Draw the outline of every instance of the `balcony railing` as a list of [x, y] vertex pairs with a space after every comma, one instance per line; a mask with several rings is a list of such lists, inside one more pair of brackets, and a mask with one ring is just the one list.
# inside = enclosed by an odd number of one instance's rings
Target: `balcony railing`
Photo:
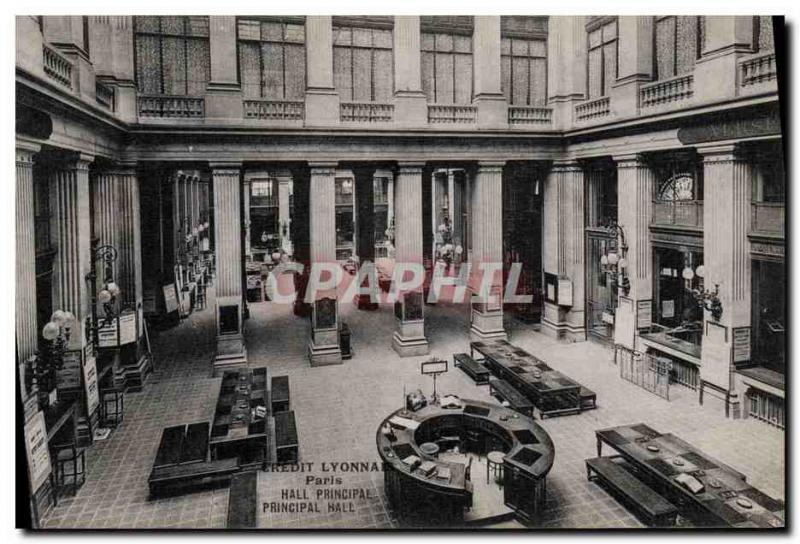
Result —
[[574, 114], [577, 121], [584, 121], [599, 118], [610, 115], [610, 97], [601, 97], [596, 99], [584, 102], [575, 106]]
[[654, 225], [699, 228], [703, 228], [703, 201], [654, 201], [653, 222]]
[[477, 107], [466, 105], [438, 105], [428, 104], [428, 123], [442, 123], [465, 124], [475, 123], [477, 118]]
[[204, 118], [204, 99], [201, 97], [179, 96], [159, 95], [140, 95], [138, 98], [138, 108], [139, 116], [144, 117], [171, 118]]
[[249, 119], [282, 120], [304, 120], [304, 101], [272, 100], [244, 100], [243, 104], [244, 118]]
[[340, 120], [343, 122], [392, 122], [394, 113], [394, 105], [390, 104], [367, 102], [349, 102], [340, 104]]
[[747, 86], [774, 80], [777, 78], [777, 73], [776, 56], [774, 52], [762, 54], [757, 56], [746, 58], [740, 61], [739, 66], [740, 68], [741, 86]]
[[72, 87], [72, 71], [73, 67], [71, 62], [50, 46], [43, 44], [43, 69], [46, 75], [57, 82], [71, 89]]
[[545, 125], [552, 123], [552, 109], [544, 107], [509, 106], [508, 111], [508, 123], [514, 125]]
[[688, 99], [693, 96], [693, 75], [689, 74], [687, 75], [682, 75], [658, 81], [645, 85], [640, 88], [640, 104], [642, 108], [657, 106]]
[[785, 205], [781, 202], [753, 202], [751, 205], [751, 232], [760, 234], [784, 237], [785, 212]]
[[96, 84], [96, 99], [97, 103], [111, 111], [115, 111], [115, 95], [114, 88], [98, 81]]

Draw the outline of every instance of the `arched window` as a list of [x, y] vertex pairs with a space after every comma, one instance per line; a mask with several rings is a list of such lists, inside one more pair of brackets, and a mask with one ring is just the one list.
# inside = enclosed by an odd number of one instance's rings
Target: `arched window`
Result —
[[660, 185], [658, 195], [658, 200], [665, 201], [678, 201], [695, 200], [696, 194], [694, 176], [688, 172], [683, 172], [673, 175]]

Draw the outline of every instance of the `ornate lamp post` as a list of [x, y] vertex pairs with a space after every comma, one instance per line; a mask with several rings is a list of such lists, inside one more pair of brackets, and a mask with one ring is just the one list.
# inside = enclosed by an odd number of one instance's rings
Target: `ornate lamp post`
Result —
[[610, 221], [605, 227], [617, 242], [619, 253], [612, 251], [604, 253], [600, 260], [600, 266], [602, 271], [610, 275], [612, 280], [623, 293], [627, 296], [630, 291], [630, 281], [627, 275], [627, 271], [628, 263], [626, 258], [628, 249], [625, 233], [623, 227], [614, 221]]
[[[99, 343], [99, 329], [111, 324], [117, 316], [117, 298], [121, 292], [120, 287], [113, 281], [113, 264], [117, 260], [118, 252], [112, 245], [103, 245], [92, 249], [91, 271], [87, 274], [86, 280], [90, 287], [89, 291], [92, 295], [91, 302], [91, 315], [86, 317], [86, 340], [94, 342], [96, 347]], [[97, 277], [95, 265], [96, 260], [103, 260], [103, 287], [95, 294], [94, 288]], [[104, 317], [102, 323], [98, 323], [97, 308], [98, 301], [103, 305]]]
[[45, 408], [48, 399], [51, 404], [56, 400], [51, 394], [56, 391], [57, 379], [57, 372], [63, 367], [65, 354], [67, 349], [72, 327], [75, 321], [74, 315], [70, 311], [56, 310], [52, 315], [50, 321], [42, 328], [42, 336], [46, 342], [43, 347], [37, 352], [32, 371], [32, 376], [39, 389], [39, 397], [40, 407]]
[[[719, 320], [723, 312], [722, 302], [719, 298], [719, 284], [715, 284], [714, 291], [704, 289], [702, 285], [697, 289], [692, 289], [691, 292], [698, 306], [711, 313], [712, 317], [715, 321]], [[682, 273], [683, 278], [689, 281], [693, 278], [695, 274], [702, 279], [704, 278], [705, 270], [703, 265], [699, 265], [694, 272], [687, 266]]]

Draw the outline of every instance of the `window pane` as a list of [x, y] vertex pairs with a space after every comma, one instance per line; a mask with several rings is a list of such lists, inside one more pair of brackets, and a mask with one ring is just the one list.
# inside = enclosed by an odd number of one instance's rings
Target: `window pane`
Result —
[[469, 36], [465, 36], [455, 35], [452, 37], [453, 41], [453, 49], [455, 52], [470, 53], [472, 52], [472, 38]]
[[676, 74], [682, 74], [692, 72], [697, 56], [697, 16], [679, 16], [677, 22], [677, 59]]
[[263, 74], [264, 96], [271, 99], [284, 99], [283, 86], [283, 46], [278, 43], [262, 43]]
[[603, 46], [604, 50], [604, 95], [609, 95], [611, 87], [616, 81], [617, 68], [616, 49], [617, 43], [615, 41]]
[[514, 57], [512, 60], [513, 71], [512, 90], [512, 104], [521, 106], [528, 105], [528, 92], [529, 62], [527, 58]]
[[285, 30], [285, 41], [293, 43], [301, 43], [301, 44], [305, 42], [305, 29], [304, 25], [287, 24]]
[[453, 104], [453, 90], [454, 86], [453, 77], [453, 55], [447, 54], [441, 54], [437, 53], [436, 58], [436, 102], [443, 104]]
[[162, 37], [163, 57], [163, 67], [164, 93], [170, 95], [182, 95], [186, 94], [186, 73], [185, 42], [184, 38], [170, 37]]
[[512, 54], [516, 56], [528, 56], [528, 43], [526, 40], [518, 39], [513, 39], [512, 42]]
[[296, 100], [303, 100], [305, 93], [305, 75], [306, 71], [305, 58], [305, 49], [303, 45], [284, 45], [286, 71], [285, 75], [286, 95], [285, 99]]
[[239, 42], [239, 62], [243, 94], [245, 98], [254, 99], [261, 97], [260, 51], [260, 44], [253, 42]]
[[589, 48], [595, 48], [601, 44], [601, 29], [597, 29], [589, 33], [588, 38]]
[[333, 42], [334, 46], [348, 46], [352, 44], [352, 35], [350, 27], [333, 27]]
[[439, 52], [453, 52], [453, 36], [446, 34], [436, 34], [436, 50]]
[[472, 55], [459, 54], [455, 56], [455, 86], [456, 92], [455, 103], [460, 104], [470, 104], [472, 101], [472, 86], [473, 74]]
[[187, 51], [188, 55], [187, 64], [188, 94], [193, 95], [200, 95], [205, 93], [207, 83], [210, 78], [210, 66], [209, 43], [207, 39], [187, 39]]
[[367, 49], [353, 48], [353, 99], [356, 101], [370, 101], [372, 96], [371, 82], [372, 66], [371, 51]]
[[200, 37], [209, 37], [209, 18], [206, 16], [191, 16], [186, 18], [187, 28], [187, 34], [191, 36]]
[[393, 38], [391, 30], [381, 30], [375, 29], [373, 32], [374, 47], [392, 49], [393, 45]]
[[612, 40], [616, 38], [617, 28], [616, 20], [614, 22], [604, 25], [602, 29], [602, 39], [604, 43]]
[[371, 47], [372, 43], [372, 33], [370, 29], [355, 28], [352, 30], [353, 34], [353, 45], [361, 47]]
[[675, 63], [674, 61], [675, 47], [674, 41], [675, 37], [675, 17], [668, 17], [657, 21], [656, 26], [656, 65], [658, 78], [663, 79], [671, 77], [675, 74]]
[[434, 92], [434, 81], [435, 77], [434, 72], [434, 53], [428, 52], [421, 52], [421, 68], [422, 88], [427, 98], [427, 102], [436, 102], [436, 98]]
[[163, 34], [178, 35], [184, 35], [185, 31], [184, 21], [184, 17], [176, 16], [165, 16], [161, 18], [161, 30]]
[[510, 55], [511, 53], [511, 39], [509, 38], [502, 38], [501, 41], [501, 55]]
[[352, 86], [352, 79], [351, 52], [350, 48], [342, 47], [334, 47], [333, 52], [334, 82], [335, 86], [339, 93], [341, 101], [353, 101]]
[[546, 46], [546, 40], [532, 40], [529, 42], [530, 52], [530, 56], [541, 57], [547, 57]]
[[160, 61], [159, 40], [159, 36], [151, 36], [137, 35], [136, 40], [136, 69], [137, 87], [140, 92], [148, 94], [157, 94], [161, 93], [161, 78]]
[[501, 58], [501, 88], [504, 95], [509, 104], [512, 104], [511, 95], [511, 90], [512, 86], [511, 81], [511, 57], [504, 54]]
[[374, 51], [374, 64], [373, 71], [374, 75], [375, 97], [375, 101], [382, 102], [390, 102], [393, 94], [393, 58], [392, 51], [387, 49], [379, 49]]
[[421, 33], [421, 51], [434, 51], [434, 35], [430, 33]]
[[542, 58], [531, 59], [531, 98], [530, 105], [535, 106], [545, 106], [546, 100], [546, 88], [547, 66], [546, 59]]
[[602, 96], [602, 83], [601, 74], [602, 66], [601, 49], [597, 48], [588, 52], [588, 84], [589, 98], [592, 99]]
[[279, 42], [283, 40], [283, 24], [274, 22], [268, 22], [266, 21], [261, 23], [261, 39], [271, 41], [277, 41]]
[[260, 40], [260, 24], [258, 21], [250, 20], [238, 20], [238, 36], [240, 40]]
[[159, 33], [159, 17], [151, 16], [135, 16], [136, 30], [138, 32], [144, 32]]

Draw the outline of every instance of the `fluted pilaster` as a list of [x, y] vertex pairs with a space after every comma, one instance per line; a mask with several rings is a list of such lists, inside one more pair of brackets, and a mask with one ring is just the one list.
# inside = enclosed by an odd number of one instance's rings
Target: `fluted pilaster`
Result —
[[396, 261], [403, 263], [422, 263], [423, 257], [422, 224], [422, 163], [401, 163], [398, 167], [395, 178], [394, 197]]
[[37, 347], [37, 310], [35, 260], [34, 209], [34, 192], [33, 169], [34, 154], [39, 150], [40, 145], [17, 140], [16, 147], [16, 254], [15, 280], [16, 340], [18, 361], [23, 361], [35, 354]]
[[309, 195], [310, 215], [309, 219], [310, 225], [310, 254], [312, 263], [331, 263], [336, 262], [335, 215], [335, 163], [317, 164], [310, 164], [310, 190]]
[[241, 254], [240, 181], [240, 167], [230, 165], [222, 167], [213, 167], [215, 219], [214, 223], [216, 246], [217, 278], [216, 283], [216, 293], [218, 297], [241, 297], [242, 292], [241, 279]]
[[141, 232], [139, 183], [135, 168], [131, 166], [119, 169], [116, 174], [118, 187], [118, 217], [117, 248], [119, 253], [118, 262], [118, 280], [122, 293], [122, 303], [136, 307], [142, 302], [143, 293], [142, 289]]

